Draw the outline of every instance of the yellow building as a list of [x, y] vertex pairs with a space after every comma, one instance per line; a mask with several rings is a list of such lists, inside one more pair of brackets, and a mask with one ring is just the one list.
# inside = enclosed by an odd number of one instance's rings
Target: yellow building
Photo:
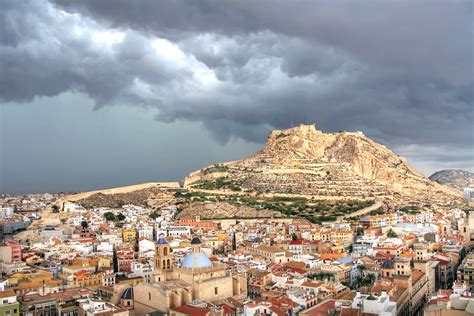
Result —
[[59, 287], [60, 283], [60, 280], [55, 280], [50, 272], [42, 270], [34, 270], [32, 271], [18, 272], [10, 276], [7, 280], [7, 285], [17, 288], [19, 295], [25, 294], [31, 291], [37, 291], [41, 288], [48, 288], [48, 290], [52, 288]]
[[138, 234], [136, 229], [134, 228], [124, 228], [122, 231], [122, 238], [123, 242], [133, 242], [137, 241], [137, 236]]
[[19, 283], [34, 282], [38, 282], [40, 283], [52, 280], [52, 275], [50, 272], [42, 270], [29, 270], [31, 271], [18, 272], [13, 274], [9, 277], [7, 278], [7, 282], [8, 286], [14, 287], [18, 285]]
[[62, 274], [68, 276], [66, 275], [71, 275], [75, 273], [80, 271], [85, 270], [92, 272], [96, 271], [98, 262], [98, 260], [95, 260], [87, 258], [75, 258], [70, 265], [64, 266], [63, 267]]
[[76, 272], [71, 276], [69, 277], [67, 282], [69, 286], [76, 286], [90, 288], [96, 288], [102, 284], [103, 274], [104, 273], [94, 273], [87, 270], [83, 270]]

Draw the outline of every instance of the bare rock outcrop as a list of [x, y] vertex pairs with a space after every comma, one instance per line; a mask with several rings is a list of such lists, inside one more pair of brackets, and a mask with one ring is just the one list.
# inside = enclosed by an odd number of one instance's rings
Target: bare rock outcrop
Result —
[[304, 195], [317, 199], [340, 199], [351, 198], [380, 200], [394, 204], [403, 204], [407, 203], [444, 205], [462, 203], [462, 199], [459, 192], [430, 180], [407, 164], [404, 158], [397, 155], [384, 146], [368, 138], [361, 132], [349, 132], [325, 133], [316, 129], [314, 125], [300, 125], [300, 126], [284, 130], [275, 130], [270, 133], [265, 148], [250, 157], [237, 161], [219, 164], [196, 171], [186, 178], [185, 187], [198, 188], [202, 186], [219, 190], [230, 189], [254, 192]]
[[447, 170], [443, 170], [436, 172], [429, 177], [430, 180], [435, 181], [439, 183], [461, 191], [465, 188], [470, 187], [474, 187], [474, 173], [469, 172], [464, 170], [451, 169]]

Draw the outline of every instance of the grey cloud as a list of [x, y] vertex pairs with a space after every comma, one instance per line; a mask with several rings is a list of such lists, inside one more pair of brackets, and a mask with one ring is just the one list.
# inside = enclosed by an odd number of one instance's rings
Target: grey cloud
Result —
[[440, 0], [398, 1], [385, 2], [373, 1], [320, 1], [305, 1], [265, 0], [256, 2], [249, 0], [226, 2], [216, 0], [192, 1], [147, 1], [131, 2], [126, 0], [110, 1], [87, 0], [78, 2], [56, 0], [54, 1], [66, 9], [91, 15], [100, 20], [115, 26], [126, 26], [166, 36], [183, 36], [180, 34], [208, 32], [235, 35], [269, 30], [273, 32], [301, 38], [335, 47], [340, 47], [381, 67], [415, 67], [427, 72], [440, 71], [456, 80], [471, 80], [471, 69], [466, 70], [465, 63], [472, 59], [472, 47], [465, 42], [472, 40], [472, 28], [473, 2], [466, 0], [448, 2]]
[[[5, 36], [1, 37], [0, 65], [3, 74], [0, 79], [0, 97], [5, 101], [26, 101], [38, 96], [53, 96], [66, 91], [79, 91], [87, 94], [100, 106], [119, 104], [131, 104], [155, 108], [157, 120], [168, 122], [179, 120], [202, 122], [218, 141], [225, 142], [234, 136], [249, 140], [262, 142], [269, 129], [287, 127], [291, 124], [316, 122], [324, 130], [360, 130], [382, 142], [398, 148], [411, 144], [437, 145], [440, 150], [445, 145], [472, 147], [474, 140], [472, 17], [472, 1], [399, 1], [387, 2], [365, 1], [356, 3], [347, 1], [241, 1], [227, 2], [207, 0], [199, 1], [71, 1], [55, 0], [53, 5], [41, 0], [26, 1], [5, 1], [5, 10], [0, 11], [0, 22]], [[92, 41], [91, 36], [95, 31], [123, 32], [123, 40], [106, 48]], [[153, 40], [167, 38], [181, 56], [177, 59], [166, 55], [166, 47], [153, 48]], [[86, 35], [75, 35], [75, 30], [82, 30]]]

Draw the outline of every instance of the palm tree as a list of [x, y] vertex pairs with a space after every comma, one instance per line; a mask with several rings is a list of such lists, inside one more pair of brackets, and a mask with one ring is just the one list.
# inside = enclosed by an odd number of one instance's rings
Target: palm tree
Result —
[[387, 237], [392, 238], [397, 238], [398, 236], [391, 228], [387, 233]]

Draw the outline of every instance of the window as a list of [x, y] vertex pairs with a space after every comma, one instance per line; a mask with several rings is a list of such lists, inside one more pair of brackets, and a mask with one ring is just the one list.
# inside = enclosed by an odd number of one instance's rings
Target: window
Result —
[[214, 291], [215, 289], [215, 295], [219, 294], [218, 293], [218, 287], [215, 287]]
[[151, 302], [151, 292], [149, 292], [149, 299]]

